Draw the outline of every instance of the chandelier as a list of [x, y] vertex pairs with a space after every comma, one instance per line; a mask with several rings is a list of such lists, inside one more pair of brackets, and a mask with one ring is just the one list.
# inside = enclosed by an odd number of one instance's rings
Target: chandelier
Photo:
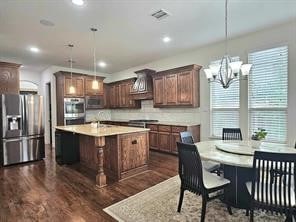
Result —
[[91, 28], [91, 30], [93, 33], [93, 45], [94, 43], [93, 51], [93, 55], [94, 71], [94, 80], [92, 82], [92, 89], [97, 90], [99, 89], [99, 84], [97, 79], [96, 78], [96, 39], [95, 34], [97, 30], [96, 28]]
[[208, 69], [204, 69], [204, 71], [209, 82], [216, 82], [221, 84], [224, 89], [228, 88], [232, 83], [239, 80], [240, 79], [239, 74], [241, 73], [242, 77], [241, 79], [246, 79], [249, 73], [252, 66], [252, 64], [245, 64], [244, 65], [242, 61], [234, 61], [234, 59], [229, 55], [228, 54], [228, 0], [225, 0], [225, 54], [222, 58], [220, 62], [216, 64], [211, 64]]

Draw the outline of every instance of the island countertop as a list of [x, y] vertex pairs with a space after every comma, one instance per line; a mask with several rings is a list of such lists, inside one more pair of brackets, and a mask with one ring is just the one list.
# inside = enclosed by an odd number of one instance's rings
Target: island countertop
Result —
[[83, 124], [81, 125], [73, 125], [61, 126], [57, 126], [55, 127], [56, 129], [85, 135], [90, 136], [97, 137], [108, 136], [124, 134], [140, 132], [145, 132], [151, 130], [146, 128], [128, 127], [119, 126], [111, 125], [105, 125], [105, 124], [101, 127], [96, 128], [92, 127], [91, 128], [91, 124]]

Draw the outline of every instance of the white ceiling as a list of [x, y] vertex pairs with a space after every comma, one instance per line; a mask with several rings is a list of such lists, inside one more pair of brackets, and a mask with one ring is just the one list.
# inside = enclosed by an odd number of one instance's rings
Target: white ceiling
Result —
[[[88, 70], [92, 70], [92, 53], [93, 41], [90, 26], [99, 28], [96, 39], [97, 43], [97, 58], [106, 62], [108, 66], [103, 69], [98, 68], [100, 72], [112, 73], [143, 64], [165, 57], [174, 55], [196, 47], [224, 39], [224, 0], [85, 0], [85, 5], [81, 7], [73, 5], [70, 0], [0, 0], [0, 57], [13, 58], [32, 68], [40, 71], [51, 65], [68, 66], [69, 49], [65, 46], [69, 43], [74, 43], [73, 58], [76, 62], [73, 67]], [[229, 35], [233, 37], [291, 20], [296, 18], [296, 0], [229, 0]], [[164, 9], [172, 15], [159, 22], [149, 14], [159, 9]], [[45, 27], [38, 22], [42, 19], [48, 19], [56, 24], [52, 27]], [[42, 52], [34, 54], [27, 49], [31, 46], [38, 46]], [[164, 35], [169, 35], [173, 40], [168, 44], [164, 44], [161, 39]]]

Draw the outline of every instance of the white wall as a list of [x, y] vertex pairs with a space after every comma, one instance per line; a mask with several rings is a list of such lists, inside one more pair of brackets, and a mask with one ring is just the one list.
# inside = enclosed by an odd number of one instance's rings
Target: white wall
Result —
[[[289, 65], [288, 69], [289, 73], [288, 94], [288, 141], [291, 146], [295, 142], [296, 138], [296, 98], [295, 100], [296, 92], [296, 30], [296, 20], [280, 25], [233, 39], [229, 41], [229, 54], [232, 56], [239, 56], [245, 62], [247, 62], [247, 54], [254, 51], [266, 49], [277, 46], [288, 45], [289, 49]], [[112, 110], [111, 113], [113, 119], [129, 119], [134, 117], [138, 118], [140, 117], [145, 118], [147, 114], [143, 110], [149, 110], [150, 116], [159, 120], [184, 121], [198, 121], [201, 125], [201, 139], [204, 140], [208, 139], [210, 135], [210, 95], [209, 84], [208, 84], [203, 71], [201, 71], [200, 80], [200, 95], [201, 103], [200, 108], [192, 109], [155, 109], [151, 102], [142, 102], [143, 106], [141, 110]], [[221, 59], [224, 53], [224, 42], [221, 42], [209, 45], [181, 54], [132, 68], [113, 74], [111, 80], [115, 81], [132, 77], [135, 77], [134, 71], [146, 68], [154, 69], [158, 71], [186, 65], [193, 64], [198, 64], [206, 68], [211, 61]], [[240, 124], [245, 139], [248, 133], [247, 96], [247, 81], [241, 81], [241, 117]], [[133, 115], [128, 115], [130, 111]]]
[[[20, 74], [20, 81], [28, 81], [33, 83], [37, 85], [38, 87], [38, 94], [39, 92], [39, 95], [42, 90], [41, 83], [40, 85], [41, 79], [41, 73], [34, 71], [22, 68], [21, 67], [19, 72]], [[22, 89], [21, 85], [20, 85], [21, 91]]]
[[[49, 145], [50, 139], [50, 134], [49, 132], [50, 128], [48, 120], [49, 119], [48, 106], [48, 94], [46, 86], [46, 84], [50, 82], [51, 84], [51, 93], [52, 115], [52, 136], [53, 146], [55, 146], [54, 134], [55, 130], [54, 127], [55, 127], [57, 123], [56, 116], [56, 80], [54, 75], [53, 74], [59, 71], [70, 71], [70, 69], [65, 67], [53, 66], [49, 67], [49, 68], [42, 72], [40, 84], [42, 89], [43, 90], [39, 93], [44, 96], [44, 105], [45, 127], [45, 143]], [[86, 70], [77, 69], [73, 69], [73, 72], [81, 73], [91, 75], [94, 73]], [[110, 77], [110, 74], [101, 73], [97, 73], [97, 77], [98, 76], [106, 77], [105, 81], [108, 82]], [[87, 112], [87, 119], [92, 119], [96, 114], [95, 112]], [[109, 116], [111, 116], [111, 112], [109, 110], [105, 110], [105, 112], [109, 112]]]

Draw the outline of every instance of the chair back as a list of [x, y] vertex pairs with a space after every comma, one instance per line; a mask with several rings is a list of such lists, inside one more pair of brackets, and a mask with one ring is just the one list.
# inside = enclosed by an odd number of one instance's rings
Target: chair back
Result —
[[253, 165], [253, 170], [254, 174], [252, 184], [252, 190], [251, 195], [254, 202], [255, 207], [270, 211], [278, 212], [282, 214], [290, 214], [295, 206], [295, 186], [296, 182], [295, 180], [296, 154], [280, 153], [276, 153], [262, 152], [256, 151], [254, 156]]
[[181, 142], [184, 143], [190, 144], [194, 144], [194, 140], [192, 135], [191, 132], [185, 131], [184, 132], [180, 132]]
[[222, 133], [222, 140], [242, 140], [242, 134], [240, 128], [223, 128]]
[[178, 153], [179, 163], [179, 174], [181, 181], [181, 187], [197, 194], [200, 194], [205, 190], [203, 182], [202, 164], [201, 161], [197, 148], [194, 144], [190, 144], [177, 142]]

